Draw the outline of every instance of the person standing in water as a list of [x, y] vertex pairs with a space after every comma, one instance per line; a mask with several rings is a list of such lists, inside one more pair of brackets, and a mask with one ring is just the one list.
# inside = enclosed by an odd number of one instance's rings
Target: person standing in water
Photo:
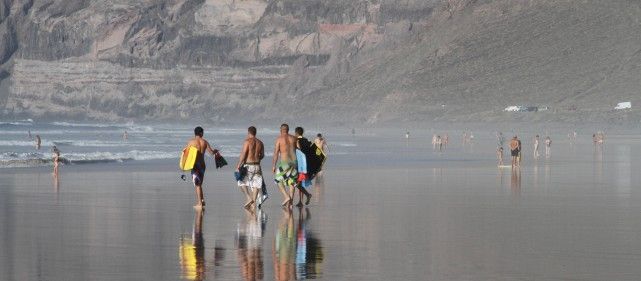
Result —
[[39, 135], [36, 135], [35, 146], [37, 150], [39, 150], [41, 146], [41, 139]]
[[55, 145], [52, 149], [53, 153], [53, 162], [54, 166], [53, 173], [54, 176], [58, 176], [60, 156], [60, 152]]
[[502, 166], [504, 165], [503, 156], [503, 147], [499, 147], [498, 146], [497, 151], [498, 166]]
[[537, 159], [538, 159], [539, 155], [539, 135], [536, 135], [534, 141], [534, 158]]
[[519, 147], [519, 143], [517, 137], [518, 136], [514, 136], [510, 142], [509, 147], [510, 147], [511, 157], [511, 162], [512, 168], [520, 166], [517, 160], [520, 150]]
[[284, 197], [284, 201], [280, 204], [284, 207], [292, 204], [298, 176], [296, 156], [295, 152], [297, 139], [293, 136], [289, 134], [289, 128], [288, 124], [282, 124], [280, 127], [280, 134], [277, 138], [274, 146], [274, 150], [272, 162], [272, 171], [274, 174], [275, 181]]
[[126, 141], [128, 140], [128, 134], [126, 130], [125, 130], [123, 134], [123, 140]]
[[546, 158], [549, 158], [550, 156], [551, 150], [550, 152], [551, 140], [549, 136], [547, 136], [545, 140], [545, 146]]
[[444, 135], [443, 144], [443, 149], [446, 150], [447, 146], [447, 145], [449, 142], [449, 136], [447, 133]]
[[214, 150], [207, 140], [203, 138], [204, 132], [202, 127], [199, 126], [194, 129], [194, 138], [188, 141], [186, 147], [194, 146], [198, 151], [194, 167], [191, 171], [192, 179], [195, 187], [196, 201], [195, 208], [201, 208], [205, 206], [205, 202], [204, 195], [202, 189], [202, 185], [204, 181], [204, 177], [206, 166], [204, 157], [206, 152], [209, 152], [212, 156], [216, 154], [217, 150]]
[[433, 134], [432, 143], [433, 147], [433, 151], [436, 151], [437, 143], [437, 135], [435, 134]]
[[517, 137], [518, 147], [518, 154], [517, 159], [518, 165], [519, 167], [522, 160], [522, 143], [520, 139], [518, 138]]
[[257, 129], [253, 126], [248, 127], [248, 133], [241, 150], [238, 163], [235, 170], [238, 171], [242, 168], [246, 169], [244, 176], [238, 183], [239, 186], [247, 198], [247, 202], [245, 203], [244, 207], [248, 209], [256, 202], [259, 191], [263, 184], [263, 177], [260, 163], [264, 156], [264, 146], [262, 141], [256, 137]]

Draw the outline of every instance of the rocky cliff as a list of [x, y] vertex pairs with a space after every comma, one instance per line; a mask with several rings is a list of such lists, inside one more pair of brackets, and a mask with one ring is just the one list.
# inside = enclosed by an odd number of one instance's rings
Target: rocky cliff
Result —
[[[120, 120], [164, 120], [197, 119], [215, 121], [247, 121], [289, 118], [318, 119], [335, 123], [374, 123], [404, 121], [499, 121], [513, 118], [544, 121], [623, 120], [634, 122], [641, 120], [639, 111], [611, 112], [617, 101], [641, 102], [641, 5], [638, 1], [476, 0], [131, 0], [0, 0], [0, 107], [3, 118], [37, 118]], [[545, 113], [512, 115], [501, 112], [507, 105], [546, 105], [551, 109]]]

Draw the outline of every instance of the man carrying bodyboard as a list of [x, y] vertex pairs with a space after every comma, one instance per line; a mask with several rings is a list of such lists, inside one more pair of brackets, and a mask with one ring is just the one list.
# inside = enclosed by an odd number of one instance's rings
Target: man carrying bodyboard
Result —
[[206, 168], [204, 157], [205, 152], [209, 152], [212, 156], [218, 152], [212, 148], [208, 141], [203, 138], [204, 131], [202, 127], [199, 126], [194, 129], [194, 138], [189, 140], [183, 152], [183, 157], [181, 157], [180, 167], [184, 170], [191, 170], [192, 180], [195, 186], [196, 202], [194, 208], [200, 209], [205, 206], [204, 195], [202, 189], [202, 185], [204, 181], [204, 176]]

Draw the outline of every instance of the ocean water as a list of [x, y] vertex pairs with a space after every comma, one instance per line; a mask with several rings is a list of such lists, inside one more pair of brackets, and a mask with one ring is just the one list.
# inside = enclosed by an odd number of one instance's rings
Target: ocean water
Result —
[[[179, 152], [185, 144], [193, 135], [193, 126], [167, 125], [106, 124], [92, 123], [50, 122], [52, 123], [36, 122], [29, 119], [25, 120], [0, 122], [0, 168], [19, 167], [50, 166], [52, 157], [52, 149], [55, 145], [60, 151], [64, 163], [72, 165], [149, 160], [175, 159], [179, 157]], [[226, 157], [239, 155], [242, 142], [246, 135], [246, 128], [230, 128], [211, 126], [205, 126], [205, 137]], [[276, 136], [278, 127], [274, 129], [268, 129], [260, 128], [259, 135], [267, 143], [271, 143]], [[345, 153], [344, 148], [353, 147], [354, 143], [347, 139], [342, 142], [336, 142], [337, 153]], [[36, 150], [35, 141], [36, 135], [41, 136], [41, 148]], [[271, 149], [265, 153], [272, 156]], [[127, 140], [122, 136], [127, 132]]]

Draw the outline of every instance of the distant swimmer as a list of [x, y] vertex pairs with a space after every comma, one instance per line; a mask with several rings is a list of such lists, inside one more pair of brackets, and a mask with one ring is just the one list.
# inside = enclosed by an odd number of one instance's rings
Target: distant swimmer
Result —
[[36, 135], [35, 146], [37, 150], [39, 150], [41, 146], [41, 139], [39, 135]]
[[549, 158], [550, 156], [551, 151], [550, 150], [551, 142], [552, 142], [549, 136], [547, 136], [545, 140], [545, 148], [546, 158]]
[[518, 167], [519, 165], [518, 161], [517, 163], [517, 158], [519, 154], [520, 150], [519, 147], [519, 143], [517, 137], [518, 136], [514, 136], [510, 142], [509, 147], [510, 147], [511, 157], [511, 163], [512, 167]]
[[58, 172], [60, 157], [60, 150], [55, 146], [54, 145], [52, 149], [53, 155], [53, 162], [54, 166], [53, 173], [54, 176], [58, 176]]
[[125, 130], [123, 134], [123, 140], [127, 141], [128, 139], [128, 134], [126, 130]]
[[32, 135], [30, 130], [28, 130], [28, 137], [29, 139], [33, 139]]
[[252, 205], [256, 203], [259, 192], [261, 189], [264, 180], [260, 163], [264, 156], [264, 146], [262, 141], [256, 137], [257, 129], [253, 126], [248, 127], [248, 133], [241, 150], [238, 163], [236, 167], [236, 171], [245, 170], [241, 173], [242, 179], [237, 183], [246, 196], [247, 200], [244, 206], [245, 208], [250, 209]]
[[272, 172], [274, 173], [275, 181], [284, 197], [282, 204], [283, 207], [291, 205], [293, 201], [293, 197], [297, 182], [298, 174], [295, 148], [296, 150], [296, 138], [289, 134], [289, 126], [283, 123], [280, 127], [280, 134], [277, 138], [275, 143], [272, 164]]
[[408, 139], [410, 138], [410, 133], [408, 130], [405, 135], [405, 138]]
[[436, 144], [439, 150], [439, 152], [442, 152], [443, 146], [443, 144], [442, 139], [440, 135], [438, 135], [436, 140]]
[[204, 177], [206, 166], [204, 156], [205, 156], [205, 152], [209, 152], [212, 156], [216, 154], [217, 151], [214, 150], [207, 140], [203, 138], [204, 132], [202, 127], [199, 126], [194, 129], [194, 138], [188, 141], [186, 147], [194, 147], [198, 150], [195, 163], [193, 168], [191, 171], [192, 179], [195, 187], [196, 201], [195, 208], [201, 208], [205, 206], [205, 202], [204, 195], [202, 189], [202, 185], [204, 181]]
[[503, 156], [503, 147], [499, 147], [498, 146], [497, 151], [498, 166], [502, 166], [504, 165]]
[[356, 132], [355, 128], [354, 128], [351, 130], [352, 136], [355, 136]]
[[534, 157], [536, 160], [539, 156], [539, 135], [536, 135], [534, 141]]

